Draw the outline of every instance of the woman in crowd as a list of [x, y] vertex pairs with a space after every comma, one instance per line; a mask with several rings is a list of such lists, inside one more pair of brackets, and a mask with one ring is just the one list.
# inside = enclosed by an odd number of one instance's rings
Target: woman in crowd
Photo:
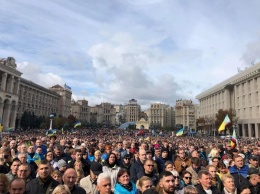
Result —
[[189, 185], [185, 187], [184, 190], [184, 194], [199, 194], [197, 188], [196, 187], [192, 185]]
[[57, 162], [54, 161], [53, 156], [53, 152], [51, 151], [47, 151], [46, 156], [45, 154], [45, 159], [50, 162], [51, 166], [55, 169], [57, 166]]
[[114, 153], [110, 153], [108, 156], [107, 161], [106, 159], [105, 163], [103, 167], [103, 171], [104, 173], [108, 173], [110, 175], [111, 179], [111, 185], [112, 191], [116, 183], [117, 179], [117, 175], [120, 169], [119, 165], [118, 164], [116, 155]]
[[136, 184], [139, 191], [138, 194], [142, 194], [144, 191], [153, 187], [153, 184], [152, 179], [146, 176], [144, 176], [140, 178], [137, 182], [137, 184]]
[[1, 194], [5, 194], [8, 193], [9, 180], [8, 179], [6, 175], [1, 173], [0, 176], [0, 192]]
[[71, 194], [71, 193], [67, 185], [59, 185], [53, 190], [52, 194]]
[[137, 194], [138, 192], [136, 187], [134, 183], [130, 181], [130, 177], [129, 173], [127, 169], [120, 169], [117, 176], [117, 182], [114, 188], [114, 194]]
[[241, 188], [240, 189], [240, 194], [251, 194], [251, 192], [249, 188], [250, 187], [243, 187]]
[[101, 158], [101, 152], [102, 151], [99, 150], [95, 151], [94, 156], [94, 161], [100, 163], [101, 164], [102, 163]]
[[217, 176], [218, 175], [221, 180], [222, 178], [222, 176], [226, 174], [229, 174], [229, 170], [227, 169], [225, 164], [221, 163], [219, 165], [219, 170], [218, 168], [219, 172], [217, 172]]
[[171, 171], [175, 170], [175, 167], [171, 161], [166, 161], [168, 162], [165, 162], [164, 166], [164, 170], [167, 171]]
[[180, 181], [183, 187], [185, 187], [189, 185], [192, 185], [192, 180], [191, 182], [192, 178], [192, 174], [188, 171], [184, 170], [182, 173], [181, 177], [181, 181]]

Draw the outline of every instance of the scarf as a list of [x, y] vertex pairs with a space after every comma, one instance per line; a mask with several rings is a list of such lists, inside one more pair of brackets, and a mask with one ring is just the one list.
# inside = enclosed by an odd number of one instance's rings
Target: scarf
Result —
[[120, 185], [128, 191], [132, 191], [133, 187], [130, 181], [128, 184], [124, 185], [119, 182], [118, 182]]

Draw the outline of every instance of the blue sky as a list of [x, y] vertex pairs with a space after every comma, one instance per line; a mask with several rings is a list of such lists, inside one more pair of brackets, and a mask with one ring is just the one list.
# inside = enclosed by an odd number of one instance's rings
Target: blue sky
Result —
[[260, 29], [259, 25], [260, 17], [260, 1], [256, 0], [246, 1], [242, 0], [232, 1], [221, 0], [215, 1], [199, 0], [195, 1], [179, 0], [101, 0], [94, 1], [86, 0], [48, 0], [40, 1], [18, 0], [0, 0], [0, 58], [11, 56], [15, 58], [23, 77], [46, 87], [50, 87], [56, 84], [64, 85], [65, 83], [72, 88], [73, 99], [77, 100], [84, 99], [88, 100], [90, 105], [106, 102], [121, 104], [127, 103], [129, 99], [136, 98], [145, 110], [151, 102], [160, 102], [174, 105], [177, 99], [191, 99], [195, 101], [195, 96], [210, 87], [236, 74], [238, 68], [243, 69], [251, 64], [259, 61], [260, 45]]

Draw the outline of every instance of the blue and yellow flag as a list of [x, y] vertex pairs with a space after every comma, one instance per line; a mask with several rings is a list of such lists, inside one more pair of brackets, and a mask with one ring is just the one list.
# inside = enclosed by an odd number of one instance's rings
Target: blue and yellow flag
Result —
[[9, 128], [5, 131], [10, 132], [14, 131], [14, 127], [10, 127], [12, 128]]
[[184, 131], [184, 128], [181, 129], [176, 132], [176, 136], [180, 136], [183, 135]]
[[49, 136], [54, 136], [52, 135], [56, 134], [56, 129], [51, 129], [53, 130], [47, 130], [46, 135]]
[[81, 122], [79, 121], [74, 124], [74, 128], [79, 127], [81, 126]]

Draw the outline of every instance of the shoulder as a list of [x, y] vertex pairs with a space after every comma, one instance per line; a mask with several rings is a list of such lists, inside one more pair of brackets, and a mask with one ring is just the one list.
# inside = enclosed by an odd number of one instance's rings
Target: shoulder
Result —
[[86, 192], [83, 188], [79, 186], [75, 186], [75, 190], [77, 194], [86, 194]]

